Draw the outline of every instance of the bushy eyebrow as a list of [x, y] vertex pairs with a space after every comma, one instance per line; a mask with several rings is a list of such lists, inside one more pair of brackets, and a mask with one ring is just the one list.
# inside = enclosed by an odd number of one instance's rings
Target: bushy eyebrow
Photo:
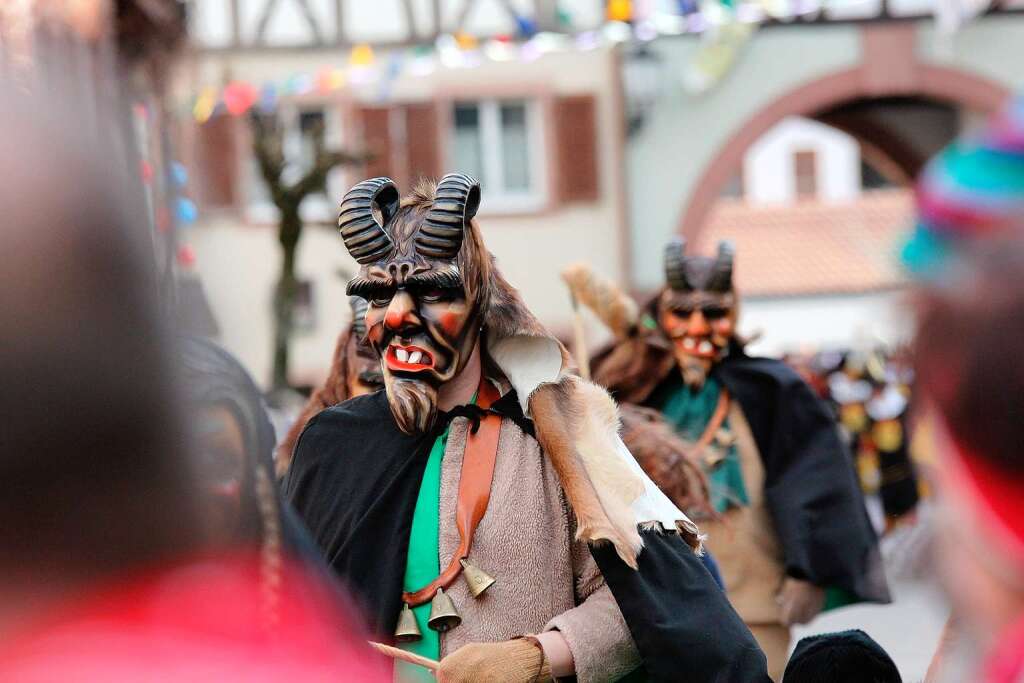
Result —
[[441, 270], [439, 271], [432, 271], [410, 275], [405, 281], [405, 286], [409, 286], [421, 288], [454, 289], [462, 290], [464, 286], [461, 276], [457, 271], [451, 270]]
[[368, 300], [375, 298], [375, 295], [382, 293], [393, 292], [395, 288], [394, 280], [390, 278], [369, 278], [358, 276], [350, 281], [347, 286], [347, 295], [352, 296], [358, 296]]

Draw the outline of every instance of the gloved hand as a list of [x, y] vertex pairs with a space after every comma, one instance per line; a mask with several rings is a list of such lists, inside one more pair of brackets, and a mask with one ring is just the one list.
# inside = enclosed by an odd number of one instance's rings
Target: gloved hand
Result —
[[527, 639], [515, 639], [509, 641], [490, 643], [473, 643], [465, 645], [442, 659], [436, 674], [439, 683], [495, 683], [500, 682], [517, 683], [552, 682], [549, 665], [540, 646]]
[[789, 626], [806, 623], [813, 619], [823, 608], [825, 596], [825, 590], [808, 582], [790, 577], [785, 579], [776, 599], [780, 607], [780, 618], [783, 625]]

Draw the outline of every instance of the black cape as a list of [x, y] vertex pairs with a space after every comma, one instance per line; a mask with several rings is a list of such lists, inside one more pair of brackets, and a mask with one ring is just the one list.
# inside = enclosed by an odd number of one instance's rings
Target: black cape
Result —
[[[321, 412], [307, 425], [296, 446], [295, 455], [283, 484], [285, 495], [307, 524], [331, 566], [348, 585], [378, 638], [390, 639], [397, 622], [413, 512], [425, 466], [433, 442], [448, 420], [443, 418], [433, 432], [412, 436], [401, 433], [394, 421], [383, 390], [373, 394], [355, 398]], [[644, 672], [649, 680], [677, 680], [684, 670], [690, 682], [767, 682], [765, 657], [700, 560], [676, 533], [645, 529], [638, 571], [623, 564], [609, 543], [590, 548], [624, 616], [644, 663]], [[532, 424], [523, 416], [514, 393], [509, 393], [491, 407], [529, 432]]]
[[748, 356], [736, 348], [712, 371], [741, 406], [761, 456], [765, 471], [764, 494], [784, 555], [787, 574], [827, 588], [839, 589], [849, 601], [890, 602], [875, 531], [869, 520], [850, 455], [840, 439], [835, 420], [824, 403], [792, 368], [778, 360]]

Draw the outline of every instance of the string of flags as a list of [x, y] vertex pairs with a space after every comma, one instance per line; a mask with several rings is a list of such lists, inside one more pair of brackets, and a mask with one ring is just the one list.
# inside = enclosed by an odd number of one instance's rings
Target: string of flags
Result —
[[[389, 51], [382, 56], [369, 44], [355, 44], [341, 65], [326, 66], [313, 73], [298, 73], [281, 80], [257, 84], [235, 79], [220, 87], [206, 86], [192, 100], [191, 112], [196, 121], [202, 123], [221, 112], [240, 117], [253, 109], [263, 112], [273, 111], [280, 97], [311, 94], [327, 94], [351, 87], [377, 86], [376, 95], [379, 100], [386, 100], [395, 81], [403, 75], [422, 77], [440, 69], [472, 68], [487, 62], [532, 62], [551, 52], [588, 51], [607, 45], [633, 41], [646, 42], [665, 35], [717, 33], [719, 28], [739, 23], [753, 24], [789, 11], [790, 0], [758, 0], [740, 3], [736, 0], [670, 0], [672, 11], [652, 10], [655, 3], [629, 0], [606, 0], [605, 23], [598, 29], [571, 34], [539, 31], [532, 18], [515, 15], [516, 34], [483, 39], [465, 32], [441, 35], [434, 43]], [[811, 5], [820, 8], [819, 0], [792, 0], [800, 4], [799, 14]], [[559, 23], [568, 30], [573, 18], [559, 10]], [[735, 40], [736, 35], [749, 35], [749, 29], [738, 32], [734, 29], [726, 34]]]
[[314, 93], [325, 94], [346, 88], [378, 84], [378, 98], [385, 99], [392, 83], [404, 74], [426, 76], [440, 68], [472, 68], [488, 61], [534, 61], [548, 52], [571, 49], [574, 43], [578, 49], [594, 49], [601, 43], [592, 36], [580, 35], [575, 38], [553, 33], [537, 33], [528, 41], [516, 42], [509, 36], [482, 41], [466, 33], [441, 36], [435, 44], [390, 51], [380, 57], [370, 44], [359, 44], [352, 48], [344, 65], [325, 67], [313, 73], [298, 73], [280, 81], [256, 84], [242, 80], [233, 80], [220, 87], [206, 86], [195, 96], [191, 109], [193, 116], [200, 124], [221, 111], [238, 117], [255, 108], [259, 111], [273, 111], [279, 97]]

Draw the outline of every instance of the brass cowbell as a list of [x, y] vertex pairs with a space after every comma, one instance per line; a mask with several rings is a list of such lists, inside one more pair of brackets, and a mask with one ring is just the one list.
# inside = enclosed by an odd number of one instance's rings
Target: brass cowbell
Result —
[[443, 633], [457, 626], [461, 623], [461, 619], [450, 597], [444, 592], [442, 588], [438, 588], [437, 592], [431, 602], [431, 606], [430, 615], [428, 621], [428, 626], [432, 629]]
[[422, 634], [417, 623], [416, 617], [409, 605], [405, 603], [400, 613], [397, 626], [394, 635], [396, 642], [414, 642], [422, 639]]
[[496, 580], [484, 571], [471, 564], [465, 559], [459, 559], [463, 569], [463, 574], [470, 592], [474, 598], [477, 598], [493, 584]]

